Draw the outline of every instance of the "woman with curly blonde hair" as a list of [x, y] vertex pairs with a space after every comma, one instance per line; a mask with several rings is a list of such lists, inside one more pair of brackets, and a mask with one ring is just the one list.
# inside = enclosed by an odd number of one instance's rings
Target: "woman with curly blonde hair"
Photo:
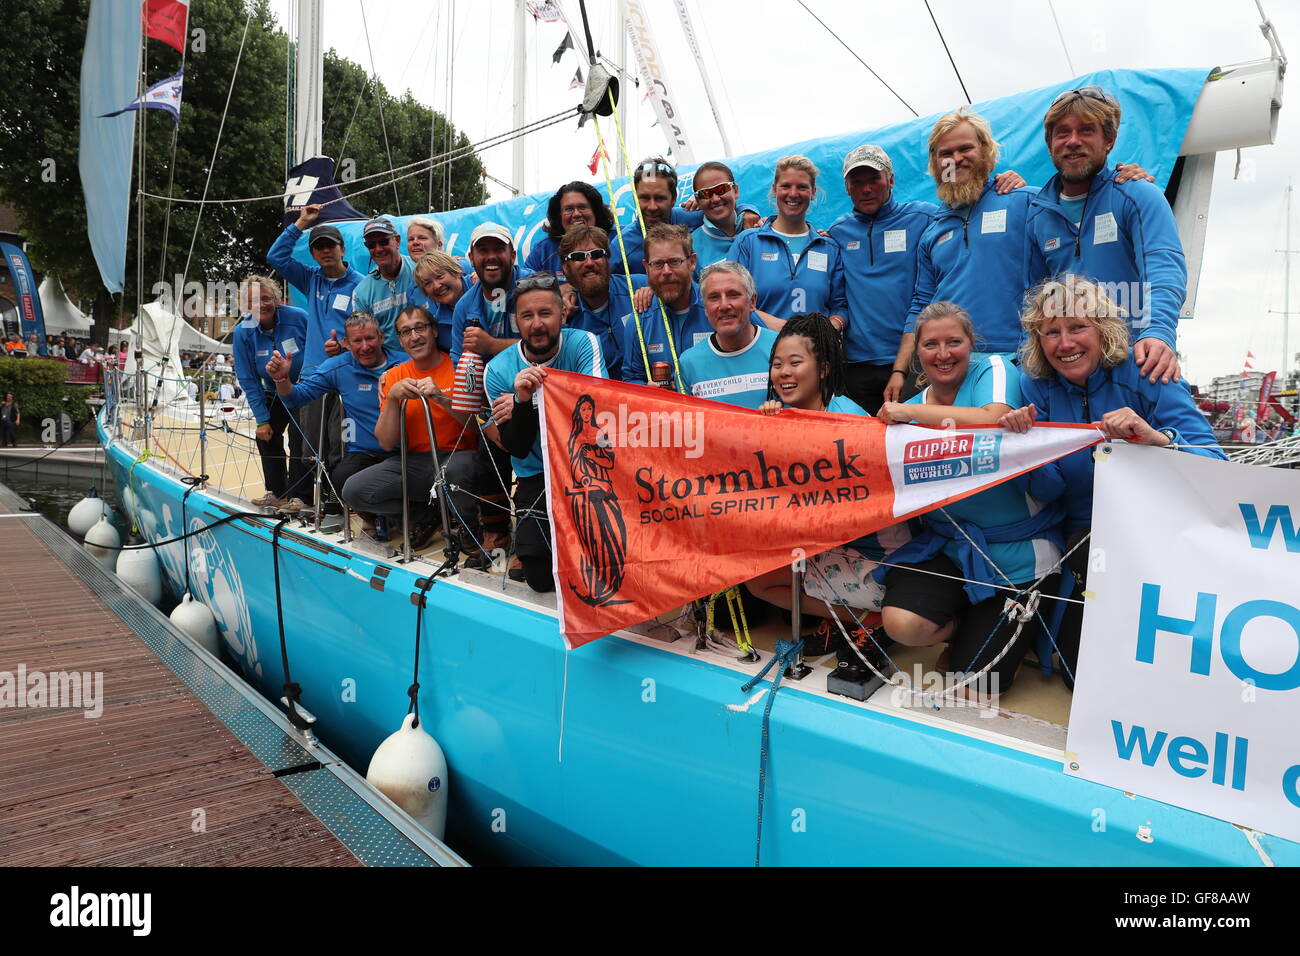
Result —
[[[1108, 438], [1181, 450], [1211, 458], [1226, 458], [1183, 382], [1153, 382], [1143, 377], [1131, 353], [1127, 318], [1104, 286], [1079, 275], [1063, 274], [1040, 283], [1028, 292], [1021, 320], [1026, 337], [1020, 349], [1022, 397], [1026, 404], [999, 417], [998, 424], [1012, 431], [1026, 433], [1036, 420], [1092, 424]], [[1089, 531], [1092, 520], [1093, 451], [1087, 448], [1038, 469], [1031, 476], [1030, 494], [1038, 483], [1064, 482], [1066, 549], [1068, 553]], [[1071, 685], [1081, 621], [1081, 605], [1071, 604], [1066, 612], [1057, 644], [1067, 668], [1066, 679]], [[1088, 548], [1078, 548], [1068, 561], [1081, 587], [1087, 566]]]

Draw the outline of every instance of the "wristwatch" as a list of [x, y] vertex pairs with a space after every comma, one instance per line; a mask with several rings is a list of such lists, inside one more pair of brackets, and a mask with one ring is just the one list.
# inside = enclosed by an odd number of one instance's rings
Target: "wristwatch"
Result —
[[1167, 438], [1169, 443], [1166, 447], [1171, 447], [1177, 444], [1177, 433], [1174, 429], [1168, 428], [1159, 429], [1159, 432]]

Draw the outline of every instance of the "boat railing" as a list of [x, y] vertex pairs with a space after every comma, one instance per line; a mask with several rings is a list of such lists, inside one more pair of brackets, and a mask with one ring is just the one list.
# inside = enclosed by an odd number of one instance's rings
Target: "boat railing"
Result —
[[1290, 467], [1300, 464], [1300, 434], [1287, 438], [1262, 444], [1243, 446], [1225, 449], [1231, 460], [1237, 463], [1273, 467]]
[[417, 401], [424, 413], [434, 472], [433, 492], [437, 495], [443, 527], [450, 551], [456, 548], [455, 538], [449, 518], [447, 499], [449, 492], [442, 463], [439, 458], [432, 418], [427, 401], [422, 399], [402, 399], [400, 422], [400, 449], [402, 512], [402, 562], [409, 563], [412, 559], [411, 539], [410, 502], [408, 494], [408, 441], [406, 413], [406, 406], [409, 401]]

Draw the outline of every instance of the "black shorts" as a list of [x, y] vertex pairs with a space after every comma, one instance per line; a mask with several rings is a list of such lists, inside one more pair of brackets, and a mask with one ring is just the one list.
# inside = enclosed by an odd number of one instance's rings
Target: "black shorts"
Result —
[[[1010, 591], [999, 590], [990, 598], [972, 605], [964, 589], [960, 569], [946, 555], [940, 554], [926, 561], [893, 569], [886, 578], [883, 606], [910, 611], [938, 625], [957, 620], [956, 628], [949, 642], [951, 671], [968, 673], [981, 670], [1000, 653], [1015, 630], [1015, 622], [1002, 619], [1006, 599], [1013, 596]], [[990, 680], [996, 674], [998, 691], [1005, 691], [1012, 685], [1017, 668], [1042, 629], [1042, 611], [1039, 616], [1024, 625], [1013, 646], [989, 672]], [[1037, 588], [1042, 594], [1055, 595], [1060, 573], [1053, 573]], [[1032, 581], [1007, 586], [1027, 587]]]

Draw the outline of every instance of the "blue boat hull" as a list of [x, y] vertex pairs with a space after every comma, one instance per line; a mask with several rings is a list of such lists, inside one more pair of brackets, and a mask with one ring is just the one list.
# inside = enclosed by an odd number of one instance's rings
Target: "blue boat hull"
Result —
[[[666, 647], [613, 636], [566, 654], [553, 614], [470, 585], [440, 579], [429, 590], [419, 672], [421, 716], [446, 753], [450, 768], [450, 838], [467, 852], [510, 863], [696, 865], [753, 865], [755, 858], [760, 731], [765, 699], [741, 692], [743, 673]], [[786, 682], [774, 701], [762, 845], [763, 865], [966, 864], [1138, 866], [1261, 865], [1264, 853], [1279, 865], [1300, 864], [1300, 845], [1262, 835], [1257, 850], [1240, 829], [1222, 821], [1067, 776], [1058, 758], [809, 692]], [[359, 770], [406, 713], [415, 640], [417, 572], [286, 534], [281, 552], [282, 606], [291, 673], [324, 741]], [[283, 694], [269, 521], [236, 520], [195, 536], [194, 591], [217, 615], [226, 648], [249, 680], [274, 700]], [[183, 483], [146, 463], [131, 471], [134, 455], [120, 443], [109, 443], [109, 462], [120, 488], [130, 477], [145, 537], [157, 541], [180, 533]], [[230, 511], [198, 490], [185, 505], [189, 529], [203, 528]], [[184, 551], [174, 543], [159, 549], [165, 576], [178, 593], [185, 587]]]

